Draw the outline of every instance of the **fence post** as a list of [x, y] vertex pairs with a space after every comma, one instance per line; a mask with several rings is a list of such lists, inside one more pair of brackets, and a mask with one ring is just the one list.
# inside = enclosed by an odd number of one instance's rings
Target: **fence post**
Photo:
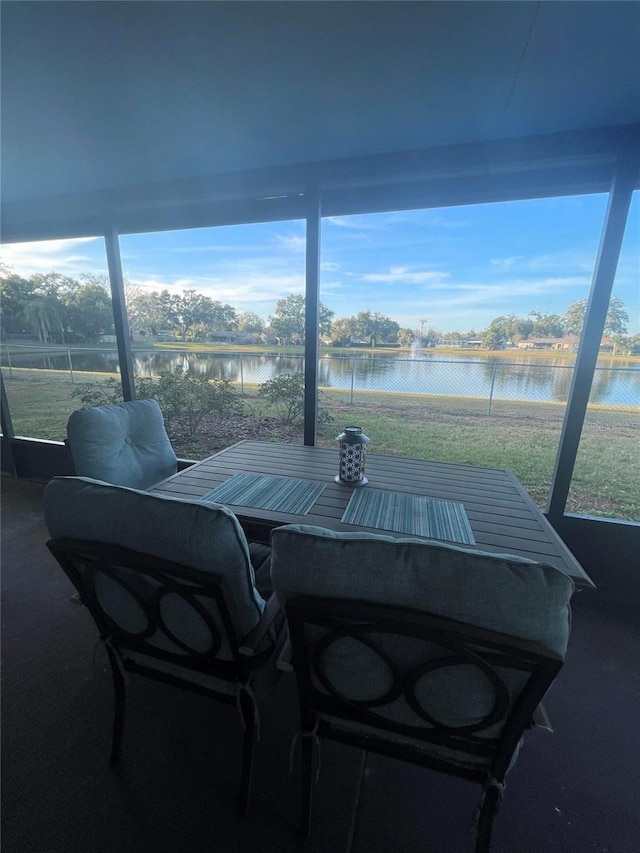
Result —
[[353, 405], [354, 385], [355, 358], [352, 356], [351, 363], [351, 372], [350, 395], [350, 405]]
[[491, 384], [489, 397], [487, 411], [487, 416], [491, 416], [492, 402], [494, 391], [495, 381], [498, 364], [494, 362], [492, 374]]
[[10, 351], [8, 344], [6, 347], [9, 370], [9, 374], [10, 378], [13, 378], [12, 369], [12, 365]]
[[244, 396], [244, 390], [243, 369], [243, 363], [241, 355], [239, 358], [240, 378], [241, 391], [241, 395]]
[[72, 383], [75, 383], [75, 381], [72, 364], [71, 354], [69, 349], [68, 348], [67, 352], [69, 367], [71, 378]]

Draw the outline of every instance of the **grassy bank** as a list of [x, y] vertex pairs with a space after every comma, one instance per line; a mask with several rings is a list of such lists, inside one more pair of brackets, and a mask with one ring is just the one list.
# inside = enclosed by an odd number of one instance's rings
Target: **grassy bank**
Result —
[[[319, 443], [333, 448], [336, 434], [348, 423], [360, 424], [372, 439], [371, 452], [511, 469], [518, 476], [540, 506], [545, 506], [562, 426], [565, 405], [558, 403], [495, 401], [488, 417], [486, 399], [403, 394], [390, 392], [358, 392], [350, 406], [347, 392], [328, 388], [322, 395], [323, 404], [334, 420], [320, 430]], [[568, 506], [568, 510], [640, 521], [640, 428], [637, 410], [608, 407], [590, 407], [581, 440]], [[74, 386], [68, 372], [14, 369], [12, 379], [3, 371], [16, 434], [62, 441], [68, 416], [80, 403], [70, 395]], [[170, 430], [178, 455], [199, 458], [243, 438], [257, 437], [266, 440], [301, 441], [301, 428], [283, 427], [274, 418], [274, 412], [255, 393], [257, 389], [245, 385], [246, 417], [225, 422], [211, 421], [195, 436], [188, 436], [175, 425]], [[105, 378], [106, 374], [74, 372], [76, 384]]]
[[[446, 347], [425, 348], [415, 351], [408, 347], [391, 346], [367, 347], [339, 347], [320, 345], [320, 354], [324, 356], [343, 357], [407, 357], [416, 355], [420, 357], [437, 357], [441, 359], [477, 358], [515, 362], [521, 361], [528, 363], [533, 358], [542, 362], [563, 360], [569, 363], [575, 361], [576, 353], [559, 350], [524, 350], [518, 349], [498, 350]], [[132, 350], [138, 352], [237, 353], [250, 355], [273, 354], [304, 356], [304, 347], [255, 344], [234, 344], [184, 341], [136, 341], [131, 343]], [[41, 344], [36, 341], [3, 343], [0, 353], [0, 361], [3, 367], [8, 367], [7, 350], [10, 357], [19, 358], [20, 354], [34, 353], [54, 355], [64, 355], [68, 352], [116, 352], [115, 343], [67, 344]], [[640, 365], [640, 355], [614, 355], [602, 352], [598, 359], [607, 362], [616, 361]]]
[[[486, 401], [478, 400], [474, 412], [473, 401], [462, 401], [458, 398], [428, 398], [419, 405], [394, 406], [377, 403], [351, 406], [334, 401], [329, 408], [338, 427], [350, 422], [362, 426], [372, 439], [371, 452], [509, 469], [515, 473], [539, 505], [544, 508], [547, 499], [564, 416], [564, 405], [551, 403], [509, 402], [493, 407], [491, 417], [486, 416]], [[584, 425], [567, 508], [572, 511], [640, 521], [640, 455], [638, 451], [640, 432], [637, 413], [603, 407], [590, 409]], [[335, 445], [335, 431], [323, 429], [319, 442], [326, 446]]]

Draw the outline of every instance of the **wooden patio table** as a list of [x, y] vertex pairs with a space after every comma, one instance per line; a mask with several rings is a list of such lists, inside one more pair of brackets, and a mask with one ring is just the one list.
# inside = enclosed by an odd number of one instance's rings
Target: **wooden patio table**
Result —
[[[370, 484], [359, 488], [384, 490], [460, 502], [464, 505], [476, 542], [476, 548], [489, 553], [517, 555], [556, 566], [575, 580], [577, 586], [594, 587], [593, 583], [513, 473], [505, 470], [366, 453], [366, 474]], [[241, 523], [250, 539], [267, 542], [272, 528], [289, 523], [316, 525], [338, 531], [364, 531], [395, 536], [409, 535], [381, 529], [344, 524], [341, 520], [354, 488], [333, 481], [338, 469], [338, 451], [324, 448], [257, 441], [241, 441], [219, 452], [155, 485], [151, 492], [175, 497], [198, 499], [235, 474], [248, 473], [305, 479], [325, 484], [325, 488], [307, 514], [302, 515], [228, 504]]]

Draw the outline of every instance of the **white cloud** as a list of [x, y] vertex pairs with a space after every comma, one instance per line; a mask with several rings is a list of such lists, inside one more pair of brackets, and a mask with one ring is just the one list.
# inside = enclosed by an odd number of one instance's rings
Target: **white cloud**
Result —
[[[165, 252], [171, 254], [186, 254], [207, 253], [230, 254], [244, 254], [264, 250], [264, 245], [260, 243], [238, 243], [236, 244], [230, 243], [228, 244], [209, 244], [199, 245], [162, 247], [154, 248], [154, 252]], [[121, 238], [121, 246], [123, 242], [125, 238]], [[127, 257], [136, 257], [133, 255], [128, 255]], [[121, 257], [125, 257], [124, 252]]]
[[355, 230], [387, 230], [382, 222], [376, 222], [373, 217], [369, 217], [349, 215], [343, 216], [331, 216], [323, 218], [323, 222], [328, 222], [339, 227], [347, 228]]
[[[501, 314], [513, 312], [522, 316], [534, 309], [556, 311], [555, 305], [548, 305], [548, 299], [554, 299], [566, 289], [566, 305], [588, 293], [589, 276], [574, 276], [562, 277], [557, 276], [532, 279], [506, 279], [498, 283], [488, 284], [478, 281], [447, 282], [443, 288], [432, 289], [423, 299], [411, 301], [410, 306], [405, 303], [381, 309], [403, 326], [415, 328], [418, 317], [426, 318], [429, 325], [442, 331], [453, 330], [463, 331], [473, 328], [480, 330], [486, 327], [493, 318]], [[571, 293], [575, 288], [581, 288], [579, 293]], [[522, 304], [528, 296], [528, 305]]]
[[11, 272], [24, 276], [40, 273], [56, 272], [75, 276], [81, 272], [105, 272], [106, 258], [103, 258], [101, 265], [96, 265], [95, 258], [90, 254], [83, 253], [78, 249], [98, 241], [102, 242], [102, 237], [84, 237], [71, 239], [23, 243], [5, 243], [0, 248], [0, 261], [8, 266]]
[[389, 231], [389, 228], [385, 221], [374, 216], [348, 216], [330, 217], [332, 216], [323, 218], [323, 223], [328, 223], [343, 229], [347, 229], [353, 231], [368, 242], [372, 242], [372, 238], [363, 232], [370, 231]]
[[426, 224], [431, 227], [451, 229], [465, 228], [469, 226], [468, 222], [460, 220], [450, 219], [445, 216], [440, 214], [430, 213], [427, 220]]
[[298, 252], [304, 251], [306, 248], [306, 237], [302, 235], [276, 235], [275, 242], [280, 246]]
[[550, 277], [535, 279], [506, 279], [502, 282], [489, 285], [483, 282], [457, 282], [446, 285], [445, 294], [434, 302], [451, 305], [472, 304], [482, 305], [487, 304], [516, 306], [509, 309], [517, 312], [516, 300], [520, 301], [524, 296], [538, 296], [555, 295], [564, 289], [580, 288], [586, 296], [590, 279], [586, 276], [575, 276], [571, 277]]
[[419, 209], [415, 210], [399, 211], [387, 213], [364, 214], [347, 216], [325, 217], [324, 220], [341, 227], [362, 230], [390, 231], [399, 226], [413, 230], [422, 230], [426, 228], [445, 229], [455, 229], [469, 227], [469, 222], [457, 219], [448, 212], [437, 212], [431, 209]]
[[[210, 237], [211, 241], [198, 244], [182, 245], [154, 245], [153, 249], [146, 249], [156, 255], [164, 254], [171, 255], [193, 255], [210, 254], [226, 256], [253, 256], [257, 253], [263, 253], [267, 250], [277, 253], [278, 249], [299, 251], [304, 249], [306, 245], [306, 239], [304, 235], [297, 235], [275, 234], [262, 241], [258, 240], [233, 242], [229, 238], [224, 242], [220, 242], [226, 235], [218, 232], [228, 229], [246, 228], [248, 226], [222, 226], [215, 229], [216, 233]], [[121, 256], [123, 260], [130, 260], [139, 259], [139, 255], [132, 240], [132, 235], [125, 235], [120, 238], [121, 248]], [[206, 239], [207, 235], [203, 235], [201, 239]], [[280, 252], [281, 256], [285, 257], [284, 252]]]
[[339, 271], [342, 267], [341, 263], [331, 262], [321, 262], [320, 267], [321, 271], [330, 272], [335, 272]]
[[541, 255], [531, 258], [527, 263], [528, 268], [536, 271], [547, 270], [577, 270], [592, 273], [595, 263], [596, 257], [595, 252], [592, 254], [587, 252], [571, 250]]
[[551, 270], [565, 272], [593, 272], [595, 256], [585, 251], [571, 250], [564, 250], [557, 252], [529, 257], [518, 255], [494, 258], [490, 259], [490, 264], [499, 271], [510, 270], [541, 272]]
[[200, 275], [188, 276], [155, 276], [141, 277], [133, 275], [125, 276], [132, 284], [146, 290], [166, 290], [173, 294], [180, 294], [183, 290], [194, 289], [215, 300], [233, 305], [238, 311], [254, 310], [258, 313], [272, 313], [276, 301], [291, 294], [304, 294], [304, 274], [275, 269], [265, 271], [265, 264], [255, 264], [229, 265], [224, 273], [213, 276]]
[[494, 266], [499, 268], [500, 270], [509, 269], [519, 262], [523, 260], [524, 256], [515, 255], [510, 257], [498, 258], [490, 259], [490, 264]]
[[349, 296], [349, 291], [348, 286], [345, 287], [344, 283], [338, 279], [331, 280], [323, 280], [320, 297], [320, 298], [325, 304], [328, 296], [336, 296], [343, 297], [348, 300]]
[[409, 267], [398, 266], [396, 267], [391, 267], [389, 271], [385, 273], [373, 273], [363, 274], [358, 276], [362, 281], [371, 282], [397, 283], [412, 284], [423, 284], [429, 282], [441, 282], [449, 278], [449, 274], [437, 271], [427, 271], [411, 272]]
[[154, 277], [138, 277], [134, 275], [127, 275], [125, 271], [124, 278], [129, 284], [140, 289], [150, 291], [160, 291], [165, 289], [177, 293], [181, 293], [183, 288], [176, 288], [173, 282], [164, 281]]

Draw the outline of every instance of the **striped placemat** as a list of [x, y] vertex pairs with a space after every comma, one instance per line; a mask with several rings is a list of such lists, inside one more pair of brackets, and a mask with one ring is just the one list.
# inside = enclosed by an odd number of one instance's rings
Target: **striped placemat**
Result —
[[363, 487], [353, 493], [342, 517], [342, 522], [348, 524], [381, 529], [463, 544], [475, 544], [475, 540], [463, 503]]
[[223, 504], [231, 504], [301, 515], [307, 514], [325, 487], [324, 484], [302, 479], [246, 473], [240, 473], [233, 476], [204, 495], [201, 500], [210, 501]]

